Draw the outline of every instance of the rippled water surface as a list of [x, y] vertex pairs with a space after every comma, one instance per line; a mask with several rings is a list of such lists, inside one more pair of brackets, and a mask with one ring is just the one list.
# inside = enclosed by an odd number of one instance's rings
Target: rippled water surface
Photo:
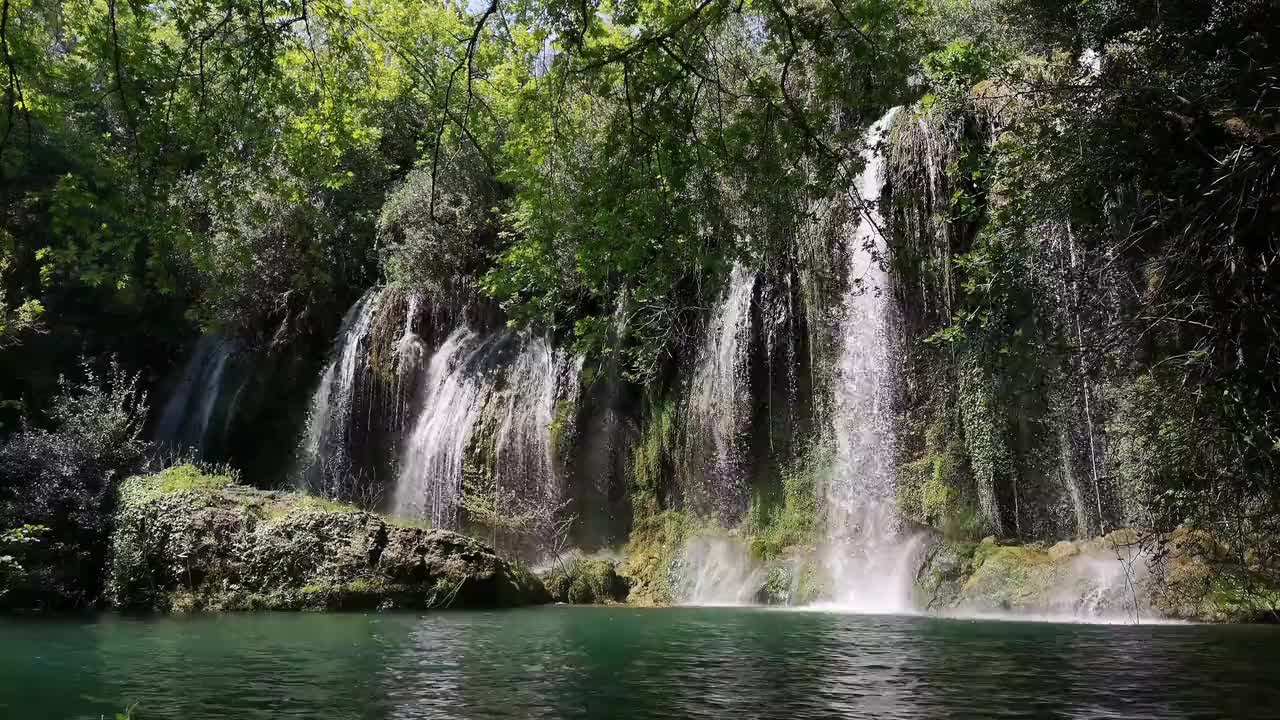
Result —
[[662, 609], [554, 607], [522, 611], [413, 614], [263, 614], [164, 619], [0, 620], [0, 718], [97, 718], [136, 703], [140, 718], [329, 718], [959, 718], [1280, 718], [1280, 629], [1264, 627], [1066, 625], [712, 608]]

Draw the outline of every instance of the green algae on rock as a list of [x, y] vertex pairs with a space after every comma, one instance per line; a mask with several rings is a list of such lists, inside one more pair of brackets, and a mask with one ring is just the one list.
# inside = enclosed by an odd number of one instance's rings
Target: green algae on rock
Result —
[[617, 573], [617, 562], [605, 559], [593, 559], [577, 557], [564, 564], [559, 564], [542, 578], [553, 601], [574, 604], [610, 604], [626, 602], [630, 591], [630, 583]]
[[230, 478], [206, 475], [190, 466], [179, 466], [155, 475], [132, 478], [123, 482], [107, 580], [107, 598], [115, 607], [171, 611], [248, 610], [403, 609], [517, 606], [545, 602], [548, 598], [542, 582], [524, 568], [499, 558], [490, 546], [454, 532], [411, 526], [349, 506], [321, 501], [297, 493], [257, 490], [233, 483]]

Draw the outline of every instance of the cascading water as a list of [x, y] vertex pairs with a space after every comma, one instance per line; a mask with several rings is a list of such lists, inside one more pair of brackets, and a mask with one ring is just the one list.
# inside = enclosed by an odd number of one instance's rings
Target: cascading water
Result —
[[383, 290], [375, 288], [366, 292], [344, 317], [334, 349], [334, 358], [327, 364], [313, 398], [308, 418], [306, 444], [304, 450], [303, 481], [314, 489], [329, 492], [333, 478], [348, 474], [356, 469], [348, 467], [347, 451], [350, 431], [353, 423], [359, 383], [366, 363], [371, 328], [382, 298]]
[[[225, 438], [225, 430], [229, 427], [242, 386], [231, 392], [229, 398], [225, 392], [227, 383], [227, 370], [238, 350], [234, 341], [215, 335], [201, 337], [185, 367], [182, 377], [165, 406], [157, 425], [155, 437], [157, 444], [175, 451], [193, 451], [203, 457], [216, 448]], [[222, 422], [214, 423], [220, 415]]]
[[538, 338], [528, 342], [507, 372], [503, 397], [505, 407], [496, 438], [497, 475], [509, 490], [518, 490], [521, 497], [538, 499], [555, 504], [566, 490], [559, 485], [554, 450], [550, 436], [559, 397], [571, 404], [576, 401], [578, 389], [577, 377], [581, 367], [581, 358], [569, 362], [563, 352], [553, 350], [545, 340]]
[[700, 459], [709, 453], [709, 460], [693, 470], [698, 477], [698, 487], [689, 489], [710, 509], [731, 514], [741, 506], [745, 493], [745, 480], [740, 442], [748, 416], [749, 391], [747, 373], [748, 354], [751, 337], [751, 306], [756, 280], [756, 274], [736, 263], [731, 273], [726, 297], [711, 320], [691, 378], [687, 403], [686, 432], [690, 450]]
[[698, 537], [687, 541], [673, 569], [677, 580], [674, 594], [677, 602], [687, 605], [720, 606], [735, 606], [756, 603], [766, 579], [766, 572], [752, 557], [748, 548], [741, 542], [731, 538], [719, 537]]
[[497, 344], [494, 338], [485, 339], [463, 326], [452, 333], [431, 358], [423, 383], [422, 411], [406, 442], [397, 483], [394, 507], [396, 514], [426, 518], [435, 527], [456, 527], [458, 514], [457, 501], [460, 490], [466, 450], [492, 388], [494, 368], [484, 363]]
[[[501, 509], [528, 516], [533, 510], [555, 508], [563, 492], [558, 480], [550, 436], [558, 401], [573, 402], [581, 360], [552, 349], [546, 339], [504, 332], [482, 335], [465, 327], [455, 330], [431, 358], [424, 379], [420, 414], [405, 442], [393, 508], [399, 514], [425, 518], [438, 527], [458, 527], [464, 474], [470, 461], [485, 467], [485, 459], [469, 457], [469, 453], [485, 453], [491, 449], [493, 479], [502, 497], [522, 506]], [[493, 437], [476, 435], [491, 426]]]
[[428, 348], [427, 343], [414, 331], [415, 323], [419, 321], [422, 309], [423, 297], [414, 293], [407, 296], [406, 303], [405, 319], [402, 332], [394, 347], [396, 367], [394, 388], [392, 392], [393, 404], [392, 426], [400, 430], [408, 422], [417, 382], [420, 378], [423, 363], [427, 356]]
[[822, 559], [829, 577], [831, 603], [851, 611], [886, 613], [911, 611], [914, 573], [921, 541], [901, 535], [896, 508], [891, 417], [892, 373], [892, 344], [888, 326], [890, 304], [886, 293], [885, 244], [881, 229], [884, 220], [876, 209], [884, 184], [884, 160], [881, 147], [897, 113], [896, 107], [875, 123], [868, 131], [862, 155], [865, 165], [854, 186], [864, 209], [849, 242], [850, 274], [842, 324], [844, 338], [837, 388], [835, 427], [837, 460], [834, 477], [827, 487], [829, 542]]

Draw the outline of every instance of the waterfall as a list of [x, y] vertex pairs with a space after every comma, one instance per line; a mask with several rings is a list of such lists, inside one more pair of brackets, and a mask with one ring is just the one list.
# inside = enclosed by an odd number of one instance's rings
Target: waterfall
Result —
[[454, 331], [430, 359], [423, 381], [419, 414], [404, 444], [393, 509], [399, 514], [424, 518], [436, 527], [458, 527], [465, 478], [477, 473], [490, 474], [498, 495], [501, 512], [524, 518], [548, 518], [557, 508], [563, 494], [551, 441], [551, 430], [558, 402], [575, 402], [581, 359], [554, 349], [546, 339], [503, 331], [484, 335], [463, 326]]
[[[237, 344], [216, 334], [200, 337], [185, 367], [182, 376], [166, 404], [156, 427], [155, 438], [158, 445], [177, 451], [194, 450], [198, 456], [204, 457], [218, 450], [225, 439], [243, 384], [226, 397], [227, 369], [238, 352]], [[213, 423], [220, 412], [222, 423]]]
[[578, 391], [577, 377], [581, 369], [582, 357], [570, 361], [563, 352], [556, 351], [543, 339], [538, 338], [528, 342], [508, 371], [505, 385], [507, 396], [496, 440], [497, 473], [510, 489], [515, 480], [524, 484], [521, 494], [526, 497], [536, 497], [557, 501], [563, 492], [557, 480], [555, 449], [551, 444], [550, 430], [555, 419], [558, 400], [571, 404], [576, 403]]
[[895, 107], [869, 129], [862, 154], [865, 165], [854, 185], [864, 210], [849, 240], [849, 288], [844, 300], [843, 343], [837, 386], [835, 429], [837, 460], [834, 477], [827, 488], [829, 543], [823, 557], [830, 581], [831, 599], [835, 605], [859, 612], [901, 612], [911, 610], [915, 562], [921, 543], [914, 539], [900, 537], [895, 501], [892, 425], [892, 343], [889, 328], [890, 303], [886, 291], [888, 279], [884, 264], [886, 246], [880, 229], [884, 221], [876, 208], [884, 183], [884, 159], [880, 148], [898, 111]]
[[428, 351], [427, 343], [414, 330], [415, 324], [421, 319], [423, 298], [415, 292], [407, 296], [405, 318], [401, 334], [395, 343], [394, 350], [396, 369], [392, 393], [393, 409], [392, 427], [402, 429], [408, 420], [415, 391], [424, 360]]
[[430, 359], [423, 384], [424, 391], [421, 414], [407, 439], [396, 489], [394, 508], [398, 514], [426, 518], [435, 527], [453, 527], [457, 525], [457, 505], [467, 447], [493, 385], [494, 368], [485, 363], [498, 343], [496, 338], [485, 339], [463, 326], [453, 332]]
[[686, 440], [697, 459], [704, 461], [692, 469], [698, 487], [690, 488], [703, 505], [730, 515], [741, 509], [746, 487], [739, 441], [749, 420], [749, 402], [748, 353], [751, 340], [751, 307], [756, 281], [756, 274], [735, 262], [725, 298], [710, 321], [690, 380], [686, 413]]
[[328, 494], [338, 494], [338, 486], [346, 483], [359, 469], [353, 465], [349, 452], [350, 437], [355, 421], [358, 387], [362, 379], [362, 371], [367, 368], [371, 329], [382, 298], [382, 289], [369, 289], [351, 308], [343, 318], [334, 348], [333, 357], [326, 365], [312, 400], [308, 416], [303, 465], [303, 481], [309, 488]]

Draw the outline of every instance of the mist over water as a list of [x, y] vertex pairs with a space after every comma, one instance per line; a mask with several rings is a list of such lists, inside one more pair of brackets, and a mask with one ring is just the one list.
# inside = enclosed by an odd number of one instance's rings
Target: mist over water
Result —
[[740, 606], [758, 604], [760, 592], [766, 580], [766, 571], [752, 558], [748, 548], [733, 538], [706, 536], [692, 539], [685, 544], [677, 561], [675, 571], [678, 581], [675, 593], [677, 604], [696, 606]]

